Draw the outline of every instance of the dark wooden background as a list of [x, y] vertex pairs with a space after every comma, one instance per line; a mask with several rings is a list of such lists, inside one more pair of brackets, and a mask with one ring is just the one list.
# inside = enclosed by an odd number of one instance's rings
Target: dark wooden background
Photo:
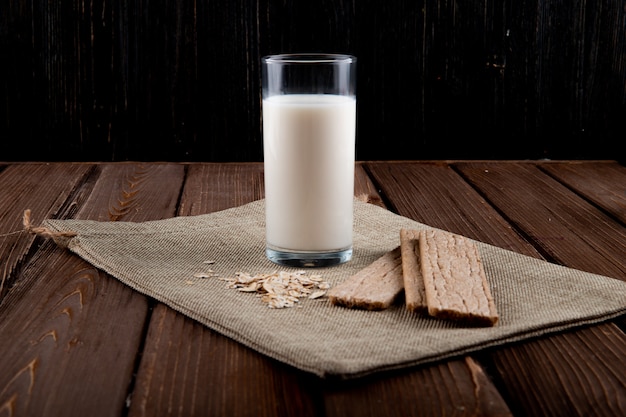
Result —
[[330, 1], [262, 0], [117, 0], [0, 0], [0, 160], [83, 160], [262, 161], [259, 73], [261, 55], [284, 52], [338, 52], [355, 54], [359, 59], [357, 159], [471, 159], [522, 158], [624, 159], [618, 148], [626, 136], [626, 4], [621, 0], [409, 0], [387, 1], [347, 0]]

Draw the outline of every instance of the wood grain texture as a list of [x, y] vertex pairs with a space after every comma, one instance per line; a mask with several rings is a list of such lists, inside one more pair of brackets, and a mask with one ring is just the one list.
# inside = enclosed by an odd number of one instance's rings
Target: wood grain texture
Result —
[[188, 171], [179, 206], [178, 215], [184, 216], [204, 214], [226, 209], [249, 203], [264, 197], [264, 183], [263, 164], [258, 164], [233, 163], [231, 164], [192, 164], [188, 165]]
[[[126, 221], [140, 221], [213, 212], [263, 197], [263, 165], [252, 163], [207, 164], [133, 163], [111, 164], [0, 164], [0, 270], [7, 271], [5, 292], [0, 304], [0, 415], [134, 416], [149, 415], [318, 416], [528, 415], [583, 416], [590, 415], [610, 416], [623, 414], [626, 402], [626, 335], [614, 321], [491, 349], [468, 356], [350, 381], [322, 380], [254, 352], [135, 292], [51, 242], [18, 232], [24, 205], [32, 208], [34, 225], [47, 217]], [[419, 221], [539, 258], [624, 278], [621, 205], [624, 167], [612, 162], [407, 162], [358, 162], [355, 174], [355, 195]], [[538, 234], [540, 228], [568, 239], [554, 243]]]
[[592, 164], [568, 162], [570, 163], [563, 163], [545, 164], [540, 167], [568, 187], [604, 210], [623, 224], [626, 224], [626, 170], [623, 166], [611, 161], [604, 163]]
[[[0, 257], [3, 261], [0, 271], [0, 302], [13, 284], [17, 271], [24, 260], [35, 238], [23, 231], [22, 220], [25, 209], [30, 209], [33, 217], [32, 221], [36, 224], [43, 219], [58, 216], [61, 211], [69, 205], [77, 204], [76, 200], [70, 201], [72, 194], [84, 178], [89, 174], [91, 167], [87, 165], [64, 165], [34, 164], [32, 165], [11, 165], [0, 171], [0, 189], [2, 193], [1, 199], [3, 203], [0, 207], [0, 228], [9, 232], [0, 235]], [[53, 180], [49, 180], [50, 175], [54, 175]]]
[[[492, 358], [506, 388], [504, 396], [512, 400], [510, 406], [526, 415], [541, 416], [613, 416], [624, 414], [626, 394], [626, 335], [613, 324], [609, 323], [586, 329], [542, 339], [492, 353]], [[543, 392], [549, 392], [552, 399], [547, 399]], [[527, 394], [520, 396], [520, 391]]]
[[[1, 305], [3, 319], [0, 325], [0, 350], [4, 353], [0, 375], [0, 408], [16, 414], [84, 416], [112, 415], [121, 413], [125, 407], [129, 388], [148, 313], [148, 299], [50, 242], [46, 242], [14, 280], [16, 284]], [[73, 193], [78, 200], [76, 208], [68, 201], [64, 202], [65, 212], [58, 214], [62, 218], [72, 212], [75, 218], [96, 220], [139, 221], [174, 216], [177, 199], [183, 179], [184, 168], [179, 165], [150, 165], [125, 164], [96, 166], [93, 173], [81, 184], [75, 183]], [[63, 180], [64, 169], [59, 169], [59, 178], [45, 181], [52, 184]]]
[[95, 189], [89, 196], [82, 210], [89, 219], [99, 221], [134, 221], [157, 220], [171, 217], [175, 214], [179, 195], [184, 179], [185, 173], [184, 166], [177, 164], [156, 164], [126, 163], [124, 164], [102, 164], [98, 165], [100, 173]]
[[157, 161], [260, 161], [262, 157], [260, 79], [260, 57], [270, 53], [319, 51], [349, 53], [359, 57], [357, 159], [552, 158], [625, 158], [618, 146], [626, 131], [621, 115], [626, 111], [625, 12], [618, 2], [581, 0], [563, 4], [542, 0], [492, 2], [488, 0], [420, 2], [405, 0], [375, 4], [353, 0], [304, 2], [273, 0], [255, 2], [204, 0], [188, 2], [142, 0], [135, 2], [74, 1], [38, 2], [3, 0], [0, 21], [0, 109], [1, 160]]
[[422, 367], [413, 371], [401, 372], [383, 380], [363, 381], [347, 381], [340, 384], [329, 384], [325, 386], [325, 416], [337, 417], [378, 416], [382, 415], [394, 417], [441, 415], [478, 415], [507, 417], [513, 414], [482, 367], [470, 357], [459, 360], [453, 360], [445, 363]]
[[368, 162], [364, 164], [376, 184], [380, 184], [381, 192], [385, 197], [389, 195], [388, 204], [390, 209], [419, 222], [481, 241], [488, 242], [502, 248], [512, 250], [532, 256], [541, 257], [535, 248], [519, 239], [516, 232], [507, 221], [498, 214], [498, 209], [482, 198], [479, 193], [463, 180], [454, 167], [444, 162], [427, 162], [423, 163], [401, 162], [384, 163]]
[[312, 393], [301, 387], [300, 377], [306, 378], [288, 367], [241, 345], [160, 304], [153, 313], [129, 411], [130, 416], [178, 415], [271, 416], [315, 416]]
[[[502, 168], [489, 163], [474, 164], [470, 163], [461, 163], [455, 165], [471, 183], [478, 187], [490, 202], [498, 207], [500, 212], [551, 259], [567, 266], [626, 280], [626, 233], [619, 226], [609, 228], [610, 232], [598, 230], [597, 224], [615, 223], [615, 220], [547, 175], [538, 175], [536, 166], [526, 163], [512, 164]], [[575, 230], [586, 230], [585, 234], [582, 238]]]
[[[58, 415], [79, 416], [84, 415], [103, 416], [117, 414], [123, 409], [137, 348], [141, 342], [141, 330], [147, 307], [141, 296], [67, 252], [49, 242], [37, 254], [21, 275], [16, 285], [0, 308], [3, 319], [0, 325], [0, 349], [3, 353], [0, 369], [0, 409], [8, 415]], [[117, 363], [114, 370], [110, 363]]]

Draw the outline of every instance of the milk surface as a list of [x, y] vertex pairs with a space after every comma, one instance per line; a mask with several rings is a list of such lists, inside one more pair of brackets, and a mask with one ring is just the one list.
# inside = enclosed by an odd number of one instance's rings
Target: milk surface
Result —
[[266, 234], [268, 247], [278, 250], [295, 251], [338, 251], [352, 247], [356, 102], [351, 96], [320, 95], [290, 95], [274, 96], [263, 100], [263, 127], [266, 209]]

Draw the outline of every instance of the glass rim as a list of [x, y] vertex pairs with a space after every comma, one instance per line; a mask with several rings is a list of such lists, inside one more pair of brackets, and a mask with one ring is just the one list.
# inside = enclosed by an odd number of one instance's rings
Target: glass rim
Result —
[[286, 63], [301, 64], [330, 63], [352, 63], [356, 62], [356, 57], [352, 55], [346, 54], [320, 53], [287, 53], [285, 54], [278, 54], [263, 56], [262, 61], [269, 64], [282, 64]]

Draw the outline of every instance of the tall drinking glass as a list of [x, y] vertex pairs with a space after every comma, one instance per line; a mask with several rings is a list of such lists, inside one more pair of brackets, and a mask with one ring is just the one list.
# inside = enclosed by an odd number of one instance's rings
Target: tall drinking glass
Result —
[[325, 54], [284, 54], [262, 57], [263, 130], [266, 219], [266, 256], [272, 261], [279, 264], [300, 267], [336, 265], [350, 260], [352, 255], [353, 209], [356, 118], [356, 58], [349, 55]]

